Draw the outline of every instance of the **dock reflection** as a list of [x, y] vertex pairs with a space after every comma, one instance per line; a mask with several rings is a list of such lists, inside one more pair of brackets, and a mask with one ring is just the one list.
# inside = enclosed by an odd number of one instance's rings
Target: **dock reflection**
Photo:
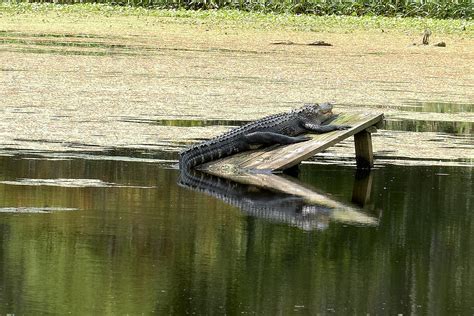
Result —
[[[178, 184], [183, 187], [209, 195], [241, 209], [245, 214], [277, 223], [282, 223], [305, 230], [321, 230], [326, 229], [331, 221], [341, 222], [352, 225], [371, 226], [378, 224], [378, 220], [372, 216], [365, 213], [356, 206], [343, 203], [335, 200], [327, 195], [307, 186], [296, 179], [288, 176], [271, 174], [240, 174], [226, 175], [226, 178], [221, 177], [194, 170], [181, 172]], [[367, 187], [366, 183], [356, 181], [355, 186], [362, 184]], [[362, 192], [362, 189], [354, 189], [354, 192]]]

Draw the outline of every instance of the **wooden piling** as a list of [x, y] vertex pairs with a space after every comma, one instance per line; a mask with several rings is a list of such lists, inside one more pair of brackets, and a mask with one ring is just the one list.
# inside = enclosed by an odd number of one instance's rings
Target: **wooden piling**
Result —
[[372, 144], [371, 134], [368, 130], [364, 130], [354, 135], [355, 150], [356, 156], [356, 164], [358, 169], [368, 169], [372, 168], [374, 164]]

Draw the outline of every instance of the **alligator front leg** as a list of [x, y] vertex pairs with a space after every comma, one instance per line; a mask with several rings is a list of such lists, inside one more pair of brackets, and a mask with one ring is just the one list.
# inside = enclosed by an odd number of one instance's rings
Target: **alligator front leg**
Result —
[[248, 143], [252, 145], [256, 145], [258, 144], [265, 145], [282, 144], [280, 145], [291, 144], [306, 141], [312, 139], [307, 136], [299, 136], [293, 137], [285, 135], [272, 132], [254, 132], [252, 133], [248, 133], [243, 136]]
[[325, 133], [337, 130], [343, 130], [351, 128], [351, 126], [345, 125], [321, 125], [310, 123], [304, 123], [303, 127], [310, 132], [317, 133]]

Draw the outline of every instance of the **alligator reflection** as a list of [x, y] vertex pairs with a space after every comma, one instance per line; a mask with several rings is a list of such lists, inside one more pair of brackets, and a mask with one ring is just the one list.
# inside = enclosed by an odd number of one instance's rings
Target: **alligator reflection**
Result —
[[267, 183], [269, 178], [273, 181], [283, 181], [284, 185], [277, 185], [278, 189], [284, 187], [284, 191], [292, 193], [279, 192], [258, 186], [241, 183], [194, 170], [182, 171], [180, 176], [178, 184], [183, 187], [210, 195], [240, 209], [249, 215], [274, 222], [282, 223], [305, 230], [322, 230], [328, 227], [330, 221], [338, 221], [358, 225], [374, 225], [378, 223], [376, 219], [362, 212], [354, 206], [350, 206], [333, 200], [326, 195], [312, 191], [289, 179], [272, 174], [250, 175], [252, 179], [259, 178]]

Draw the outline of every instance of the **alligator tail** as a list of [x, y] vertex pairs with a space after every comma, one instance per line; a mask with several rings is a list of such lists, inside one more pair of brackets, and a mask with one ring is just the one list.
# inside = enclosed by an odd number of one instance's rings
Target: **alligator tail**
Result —
[[212, 161], [231, 155], [240, 151], [240, 150], [237, 146], [229, 144], [225, 145], [221, 143], [215, 143], [213, 144], [202, 144], [196, 145], [187, 150], [180, 153], [179, 160], [179, 166], [181, 170], [188, 170], [199, 165], [207, 162]]

